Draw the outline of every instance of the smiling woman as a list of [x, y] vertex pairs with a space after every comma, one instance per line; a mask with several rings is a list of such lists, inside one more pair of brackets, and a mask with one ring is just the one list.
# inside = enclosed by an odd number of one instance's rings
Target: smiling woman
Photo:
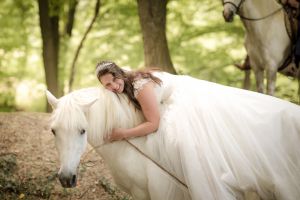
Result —
[[114, 77], [112, 74], [108, 73], [107, 74], [100, 76], [99, 79], [103, 86], [107, 89], [111, 91], [119, 94], [123, 92], [124, 88], [124, 80], [120, 78]]
[[145, 71], [126, 71], [117, 66], [114, 62], [107, 61], [103, 61], [98, 63], [96, 69], [96, 74], [98, 79], [106, 89], [118, 94], [125, 93], [129, 99], [137, 109], [142, 111], [146, 121], [137, 126], [130, 129], [114, 129], [107, 139], [111, 141], [134, 137], [147, 135], [157, 130], [159, 125], [160, 116], [156, 102], [156, 97], [154, 91], [155, 84], [160, 86], [161, 80], [153, 75], [149, 70]]

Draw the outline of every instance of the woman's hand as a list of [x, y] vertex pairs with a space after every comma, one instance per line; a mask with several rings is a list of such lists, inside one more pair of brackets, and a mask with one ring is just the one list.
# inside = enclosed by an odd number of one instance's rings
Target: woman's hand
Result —
[[119, 128], [115, 129], [113, 129], [111, 134], [109, 134], [108, 138], [104, 138], [105, 141], [108, 142], [116, 141], [121, 140], [125, 138], [126, 138], [126, 133], [127, 129]]

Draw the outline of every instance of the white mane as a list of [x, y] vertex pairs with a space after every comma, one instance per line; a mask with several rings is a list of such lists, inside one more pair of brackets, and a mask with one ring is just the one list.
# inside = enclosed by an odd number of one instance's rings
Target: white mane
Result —
[[53, 129], [54, 128], [59, 126], [65, 130], [72, 130], [75, 128], [85, 128], [87, 127], [87, 123], [86, 118], [80, 107], [73, 99], [71, 94], [61, 98], [58, 104], [51, 117], [52, 125]]
[[[100, 87], [88, 88], [75, 91], [61, 98], [57, 108], [52, 116], [54, 126], [60, 124], [64, 125], [67, 130], [71, 130], [75, 128], [87, 128], [88, 132], [88, 137], [89, 143], [95, 146], [103, 144], [103, 135], [111, 133], [113, 128], [127, 128], [132, 127], [140, 123], [143, 119], [141, 112], [134, 108], [133, 104], [130, 103], [126, 95], [122, 94], [116, 94]], [[85, 107], [95, 99], [98, 99], [88, 108]]]

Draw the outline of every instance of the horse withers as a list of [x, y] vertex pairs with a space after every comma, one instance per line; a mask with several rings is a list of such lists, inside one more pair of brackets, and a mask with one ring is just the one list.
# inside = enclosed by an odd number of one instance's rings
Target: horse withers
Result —
[[225, 21], [229, 22], [233, 21], [234, 15], [237, 14], [239, 15], [245, 28], [246, 35], [245, 36], [245, 47], [250, 59], [251, 66], [255, 75], [257, 91], [263, 93], [264, 93], [264, 74], [266, 71], [267, 86], [266, 93], [270, 95], [274, 95], [276, 84], [276, 73], [278, 71], [288, 76], [296, 77], [299, 81], [300, 70], [295, 70], [294, 63], [290, 63], [287, 67], [283, 67], [292, 53], [292, 42], [287, 29], [286, 18], [286, 14], [281, 4], [274, 0], [223, 0], [224, 9], [223, 14]]

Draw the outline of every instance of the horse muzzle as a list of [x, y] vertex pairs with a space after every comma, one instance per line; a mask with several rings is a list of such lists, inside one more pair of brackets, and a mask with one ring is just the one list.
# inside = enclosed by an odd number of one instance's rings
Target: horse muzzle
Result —
[[76, 187], [77, 183], [77, 176], [75, 175], [64, 176], [63, 174], [59, 174], [58, 177], [60, 182], [62, 186], [62, 187], [67, 188], [71, 188]]
[[234, 18], [235, 12], [231, 10], [223, 10], [223, 16], [226, 22], [232, 22]]

